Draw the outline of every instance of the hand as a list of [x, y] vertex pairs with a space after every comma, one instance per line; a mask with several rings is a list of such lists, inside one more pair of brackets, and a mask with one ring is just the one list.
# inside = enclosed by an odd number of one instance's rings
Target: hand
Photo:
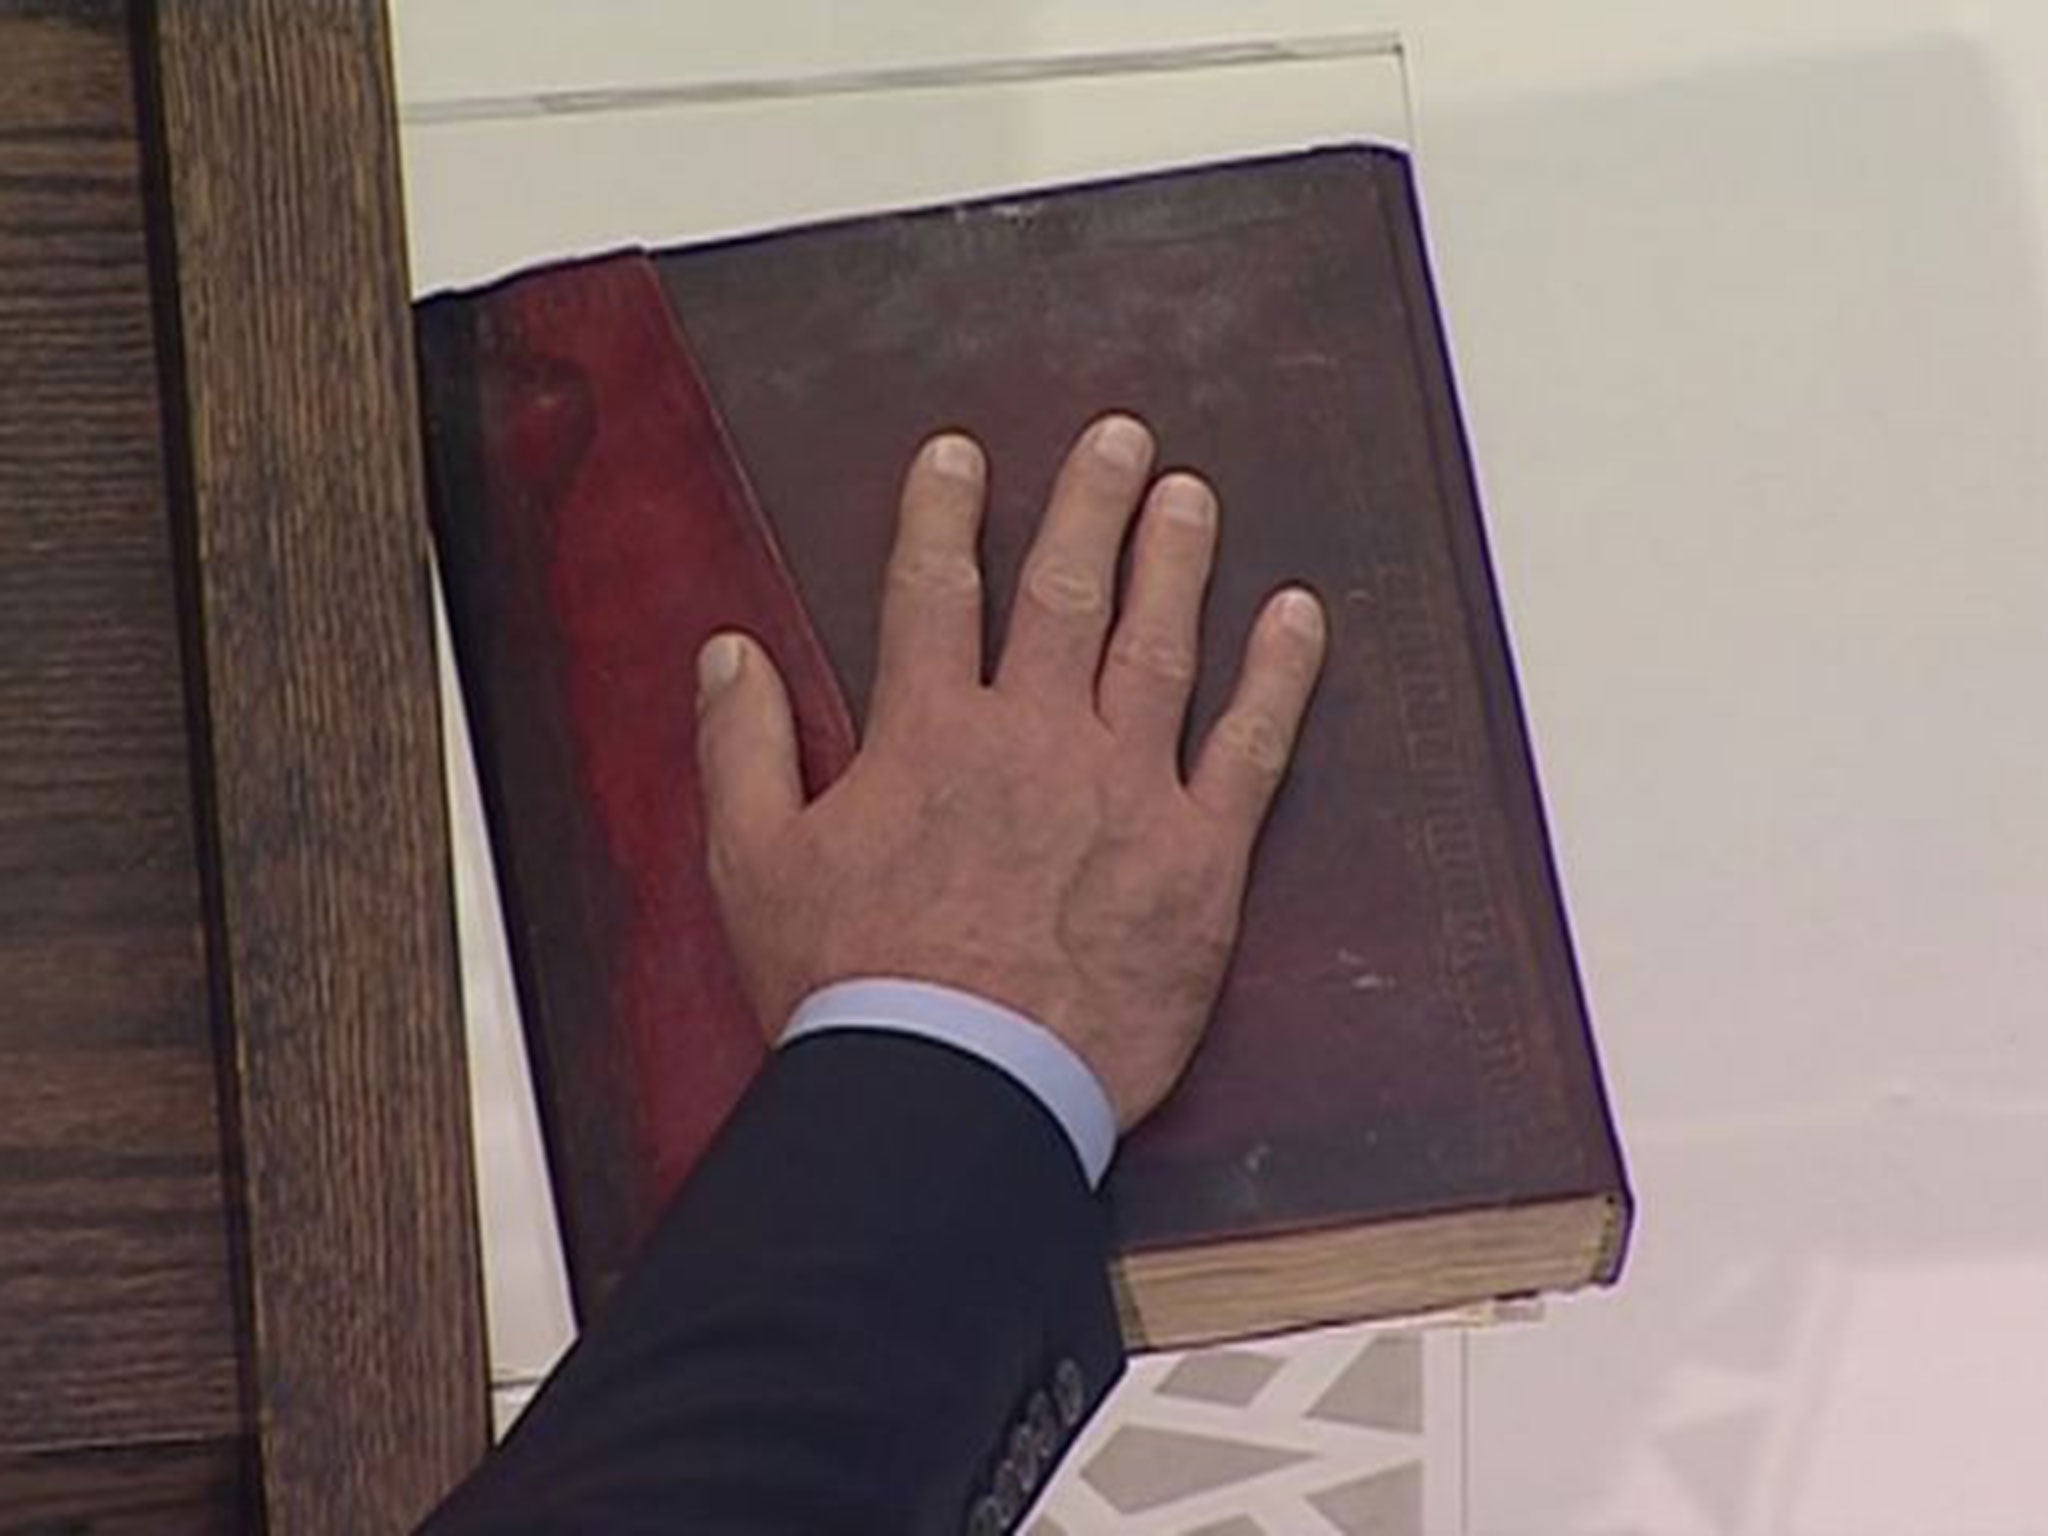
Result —
[[[1164, 1099], [1204, 1031], [1234, 943], [1253, 843], [1285, 767], [1325, 649], [1322, 607], [1305, 589], [1280, 591], [1258, 615], [1233, 697], [1183, 782], [1177, 751], [1197, 666], [1198, 616], [1216, 545], [1216, 499], [1202, 480], [1181, 472], [1151, 482], [1153, 439], [1132, 417], [1099, 419], [1069, 454], [1028, 557], [999, 667], [984, 683], [978, 535], [987, 466], [972, 439], [946, 434], [924, 444], [906, 479], [881, 613], [877, 674], [864, 742], [847, 772], [811, 804], [804, 804], [790, 704], [774, 664], [755, 641], [733, 632], [712, 637], [700, 655], [700, 740], [711, 875], [740, 972], [771, 1039], [810, 990], [852, 976], [893, 975], [942, 982], [1006, 1004], [1055, 1032], [1095, 1071], [1126, 1131]], [[1120, 548], [1142, 499], [1129, 581], [1116, 614], [1112, 591]]]

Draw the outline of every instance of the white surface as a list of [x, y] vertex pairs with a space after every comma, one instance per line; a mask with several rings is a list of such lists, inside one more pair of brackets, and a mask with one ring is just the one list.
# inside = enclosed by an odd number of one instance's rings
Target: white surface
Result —
[[573, 1325], [552, 1197], [519, 1018], [466, 718], [461, 708], [438, 587], [435, 602], [442, 682], [442, 720], [453, 844], [458, 930], [472, 1100], [489, 1354], [501, 1429], [573, 1337]]
[[[928, 32], [925, 7], [904, 2], [864, 7], [860, 27], [833, 24], [833, 7], [783, 3], [693, 24], [694, 8], [417, 3], [398, 11], [408, 220], [416, 290], [481, 281], [535, 260], [635, 243], [660, 244], [1345, 138], [1406, 138], [1405, 74], [1391, 38], [1354, 9], [1341, 29], [1330, 4], [1298, 8], [1329, 30], [1282, 33], [1304, 57], [1265, 61], [1237, 29], [1195, 28], [1193, 10], [1179, 25], [1137, 34], [1101, 9], [976, 7], [976, 24]], [[449, 40], [493, 38], [499, 46], [466, 56]], [[917, 36], [920, 45], [891, 53], [881, 39]], [[617, 30], [587, 19], [618, 15]]]
[[[713, 77], [1395, 27], [1405, 48], [1434, 250], [1581, 954], [1643, 1210], [1633, 1269], [1620, 1293], [1557, 1306], [1546, 1324], [1471, 1342], [1463, 1521], [1486, 1536], [1742, 1531], [1856, 1535], [2048, 1531], [2048, 1198], [2037, 1177], [2048, 1145], [2048, 492], [2048, 9], [2024, 0], [1805, 0], [1801, 2], [1398, 0], [1358, 5], [883, 7], [843, 13], [777, 4], [704, 32], [697, 9], [660, 11], [680, 41], [656, 47], [652, 6], [582, 8], [633, 45], [614, 53], [602, 28], [480, 26], [481, 0], [406, 0], [398, 12], [405, 80], [449, 99], [651, 83], [684, 53]], [[843, 152], [826, 165], [764, 128], [652, 217], [632, 166], [679, 176], [660, 156], [602, 155], [596, 126], [409, 132], [416, 270], [424, 285], [635, 232], [654, 238], [770, 217], [755, 195], [799, 211], [860, 203], [864, 182], [889, 201], [962, 169], [906, 119], [879, 139], [901, 155]], [[1292, 133], [1296, 75], [1245, 69], [1222, 95], [1105, 97], [1081, 136], [990, 86], [962, 93], [991, 175], [1117, 143], [1229, 148], [1236, 123]], [[1375, 126], [1383, 109], [1336, 88], [1302, 97]], [[652, 112], [608, 140], [645, 139]], [[494, 1347], [522, 1334], [493, 1313]]]
[[937, 5], [918, 0], [752, 0], [742, 9], [714, 0], [593, 0], [571, 5], [548, 0], [397, 0], [394, 11], [400, 90], [406, 108], [481, 98], [631, 88], [999, 59], [1016, 60], [1208, 44], [1387, 33], [1395, 30], [1396, 0], [1190, 0], [990, 0], [976, 5]]
[[2048, 689], [2048, 457], [2048, 294], [2038, 256], [2048, 201], [2039, 82], [2048, 81], [2041, 26], [2022, 5], [1547, 5], [1540, 25], [1506, 5], [1429, 5], [1411, 35], [1433, 239], [1583, 960], [1643, 1210], [1633, 1268], [1621, 1294], [1558, 1306], [1544, 1328], [1470, 1343], [1470, 1522], [1488, 1536], [1615, 1532], [1955, 1533], [2048, 1530], [2048, 1196], [2037, 1177], [2048, 1142]]

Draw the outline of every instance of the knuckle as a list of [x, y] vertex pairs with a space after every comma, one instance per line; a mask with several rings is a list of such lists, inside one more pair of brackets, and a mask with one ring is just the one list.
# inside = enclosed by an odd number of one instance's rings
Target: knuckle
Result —
[[1276, 777], [1285, 769], [1290, 749], [1289, 734], [1278, 720], [1265, 710], [1245, 709], [1228, 714], [1216, 727], [1219, 743], [1233, 756], [1266, 777]]
[[1024, 589], [1034, 601], [1054, 612], [1079, 615], [1094, 615], [1105, 610], [1107, 603], [1106, 586], [1100, 574], [1080, 562], [1058, 555], [1044, 555], [1033, 559], [1026, 570]]
[[888, 578], [891, 585], [917, 594], [962, 597], [980, 594], [982, 579], [978, 564], [972, 556], [962, 553], [923, 549], [898, 551], [889, 564]]
[[1112, 659], [1135, 670], [1172, 682], [1183, 683], [1192, 681], [1196, 675], [1198, 658], [1192, 645], [1173, 635], [1154, 630], [1137, 629], [1120, 632], [1110, 647]]
[[737, 886], [740, 872], [740, 863], [728, 839], [715, 830], [707, 830], [705, 841], [705, 868], [710, 883], [717, 893], [728, 893]]

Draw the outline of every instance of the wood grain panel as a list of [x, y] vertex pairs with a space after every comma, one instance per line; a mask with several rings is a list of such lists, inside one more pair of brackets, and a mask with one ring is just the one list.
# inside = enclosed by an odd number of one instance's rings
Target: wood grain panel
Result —
[[0, 1510], [35, 1509], [51, 1465], [18, 1454], [146, 1437], [233, 1442], [240, 1420], [235, 1328], [193, 819], [192, 782], [165, 483], [135, 98], [125, 5], [0, 3], [0, 408]]
[[258, 1513], [248, 1502], [251, 1491], [237, 1440], [177, 1441], [78, 1450], [60, 1454], [0, 1458], [0, 1534], [26, 1536], [214, 1536], [260, 1529]]
[[409, 1526], [487, 1445], [486, 1378], [430, 620], [429, 591], [391, 87], [382, 6], [367, 0], [159, 0], [150, 41], [182, 355], [187, 517], [196, 561], [218, 857], [213, 891], [236, 1067], [263, 1491], [271, 1531], [382, 1531]]

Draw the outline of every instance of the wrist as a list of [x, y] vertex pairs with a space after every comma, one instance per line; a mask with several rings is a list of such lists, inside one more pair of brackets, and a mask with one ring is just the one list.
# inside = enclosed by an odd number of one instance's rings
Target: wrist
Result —
[[1100, 1077], [1071, 1045], [1035, 1019], [979, 994], [941, 983], [905, 977], [869, 976], [843, 979], [814, 990], [800, 1001], [777, 1042], [778, 1046], [831, 1029], [873, 1029], [915, 1035], [977, 1057], [1018, 1082], [1061, 1127], [1089, 1186], [1098, 1186], [1115, 1149], [1118, 1121], [1115, 1107]]

